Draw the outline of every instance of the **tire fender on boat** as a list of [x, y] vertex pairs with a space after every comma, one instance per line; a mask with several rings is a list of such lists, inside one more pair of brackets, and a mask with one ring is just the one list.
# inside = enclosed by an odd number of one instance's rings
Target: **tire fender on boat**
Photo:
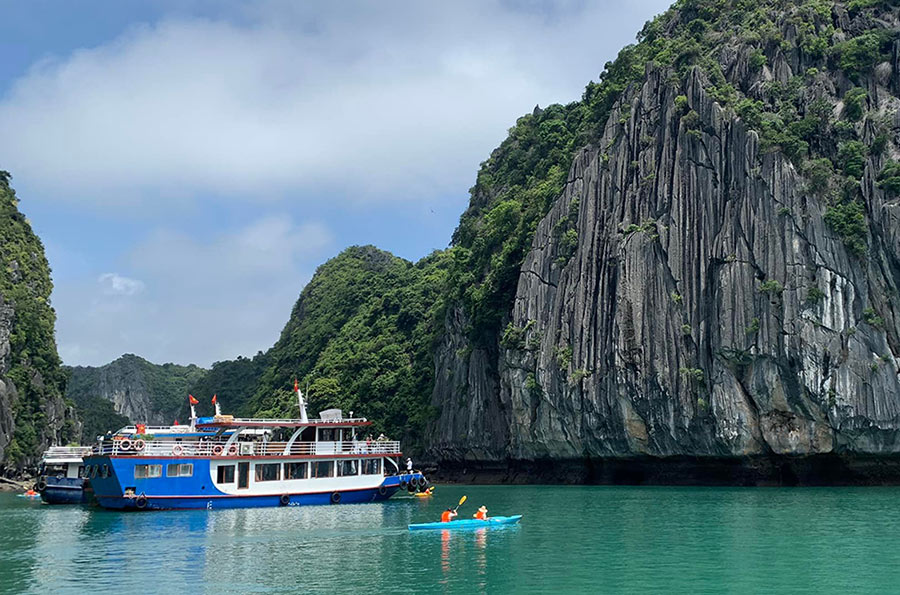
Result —
[[330, 499], [333, 504], [337, 504], [340, 503], [341, 499], [341, 494], [338, 492], [334, 492], [333, 494], [332, 492]]
[[47, 483], [46, 482], [42, 477], [38, 482], [36, 486], [36, 491], [40, 492], [44, 491], [47, 487]]
[[136, 498], [135, 503], [136, 508], [140, 509], [144, 509], [147, 505], [147, 498], [143, 495], [141, 495]]
[[184, 450], [183, 446], [179, 444], [176, 444], [172, 449], [172, 454], [175, 456], [180, 456], [183, 454]]
[[378, 487], [378, 492], [381, 496], [385, 496], [387, 492], [386, 486], [382, 485]]
[[403, 490], [407, 489], [408, 485], [406, 481], [406, 480], [401, 479], [399, 483], [399, 486], [401, 490]]
[[428, 480], [423, 476], [421, 476], [418, 480], [418, 486], [422, 489], [424, 489], [428, 487]]
[[284, 494], [280, 496], [280, 505], [285, 506], [289, 505], [290, 501], [290, 496], [286, 494]]

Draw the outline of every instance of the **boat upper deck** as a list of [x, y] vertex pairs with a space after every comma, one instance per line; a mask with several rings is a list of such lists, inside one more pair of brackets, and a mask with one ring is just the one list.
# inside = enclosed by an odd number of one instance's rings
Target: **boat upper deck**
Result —
[[365, 418], [326, 418], [302, 420], [298, 419], [237, 418], [229, 416], [197, 418], [196, 427], [200, 430], [250, 428], [289, 428], [322, 427], [338, 428], [345, 427], [361, 427], [373, 424]]

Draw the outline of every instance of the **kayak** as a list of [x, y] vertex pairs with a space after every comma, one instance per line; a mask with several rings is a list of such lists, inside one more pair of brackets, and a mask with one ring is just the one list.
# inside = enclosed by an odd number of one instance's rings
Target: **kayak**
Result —
[[431, 493], [427, 492], [422, 492], [418, 493], [415, 493], [414, 496], [420, 498], [431, 497], [432, 495]]
[[437, 522], [418, 524], [412, 524], [408, 526], [409, 530], [435, 530], [458, 529], [473, 529], [517, 524], [523, 515], [515, 515], [513, 516], [503, 516], [491, 517], [486, 520], [473, 519], [469, 519], [446, 522]]

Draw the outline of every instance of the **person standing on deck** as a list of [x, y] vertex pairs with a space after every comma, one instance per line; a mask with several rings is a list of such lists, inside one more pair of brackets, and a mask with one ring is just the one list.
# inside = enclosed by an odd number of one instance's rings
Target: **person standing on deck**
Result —
[[407, 470], [407, 472], [411, 474], [413, 471], [413, 463], [411, 459], [412, 458], [407, 458], [406, 464]]

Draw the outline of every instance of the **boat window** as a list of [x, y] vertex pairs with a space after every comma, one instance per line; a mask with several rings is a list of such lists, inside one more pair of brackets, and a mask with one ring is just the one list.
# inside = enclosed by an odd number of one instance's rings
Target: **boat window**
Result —
[[331, 428], [321, 428], [319, 431], [319, 441], [337, 441], [338, 439], [337, 434], [338, 430]]
[[326, 477], [334, 477], [334, 468], [333, 461], [321, 461], [315, 463], [312, 468], [313, 472], [313, 477], [319, 478]]
[[85, 467], [86, 466], [82, 465], [78, 467], [78, 477], [81, 478], [85, 478], [86, 476], [85, 471]]
[[307, 475], [307, 470], [308, 464], [305, 462], [297, 462], [293, 463], [284, 463], [284, 479], [306, 479]]
[[354, 476], [358, 474], [358, 461], [353, 459], [349, 460], [338, 461], [338, 476]]
[[237, 484], [238, 489], [244, 489], [248, 487], [249, 479], [249, 474], [250, 462], [239, 462], [238, 465], [238, 480]]
[[109, 469], [108, 465], [105, 464], [101, 466], [100, 475], [101, 478], [107, 478], [109, 474]]
[[377, 475], [381, 473], [381, 459], [365, 459], [362, 463], [362, 473], [365, 475]]
[[235, 469], [234, 465], [222, 465], [217, 468], [217, 483], [233, 483], [235, 476]]
[[84, 478], [90, 478], [91, 473], [93, 469], [93, 465], [88, 465], [84, 468], [81, 476]]
[[134, 475], [135, 479], [162, 477], [162, 464], [152, 464], [150, 465], [135, 465], [134, 470]]
[[95, 478], [98, 476], [99, 466], [100, 465], [94, 465], [91, 474], [91, 478]]
[[257, 463], [255, 466], [255, 481], [259, 482], [266, 481], [278, 481], [280, 478], [280, 473], [281, 463]]
[[193, 475], [193, 466], [192, 462], [187, 464], [168, 464], [166, 474], [167, 477], [189, 477]]

